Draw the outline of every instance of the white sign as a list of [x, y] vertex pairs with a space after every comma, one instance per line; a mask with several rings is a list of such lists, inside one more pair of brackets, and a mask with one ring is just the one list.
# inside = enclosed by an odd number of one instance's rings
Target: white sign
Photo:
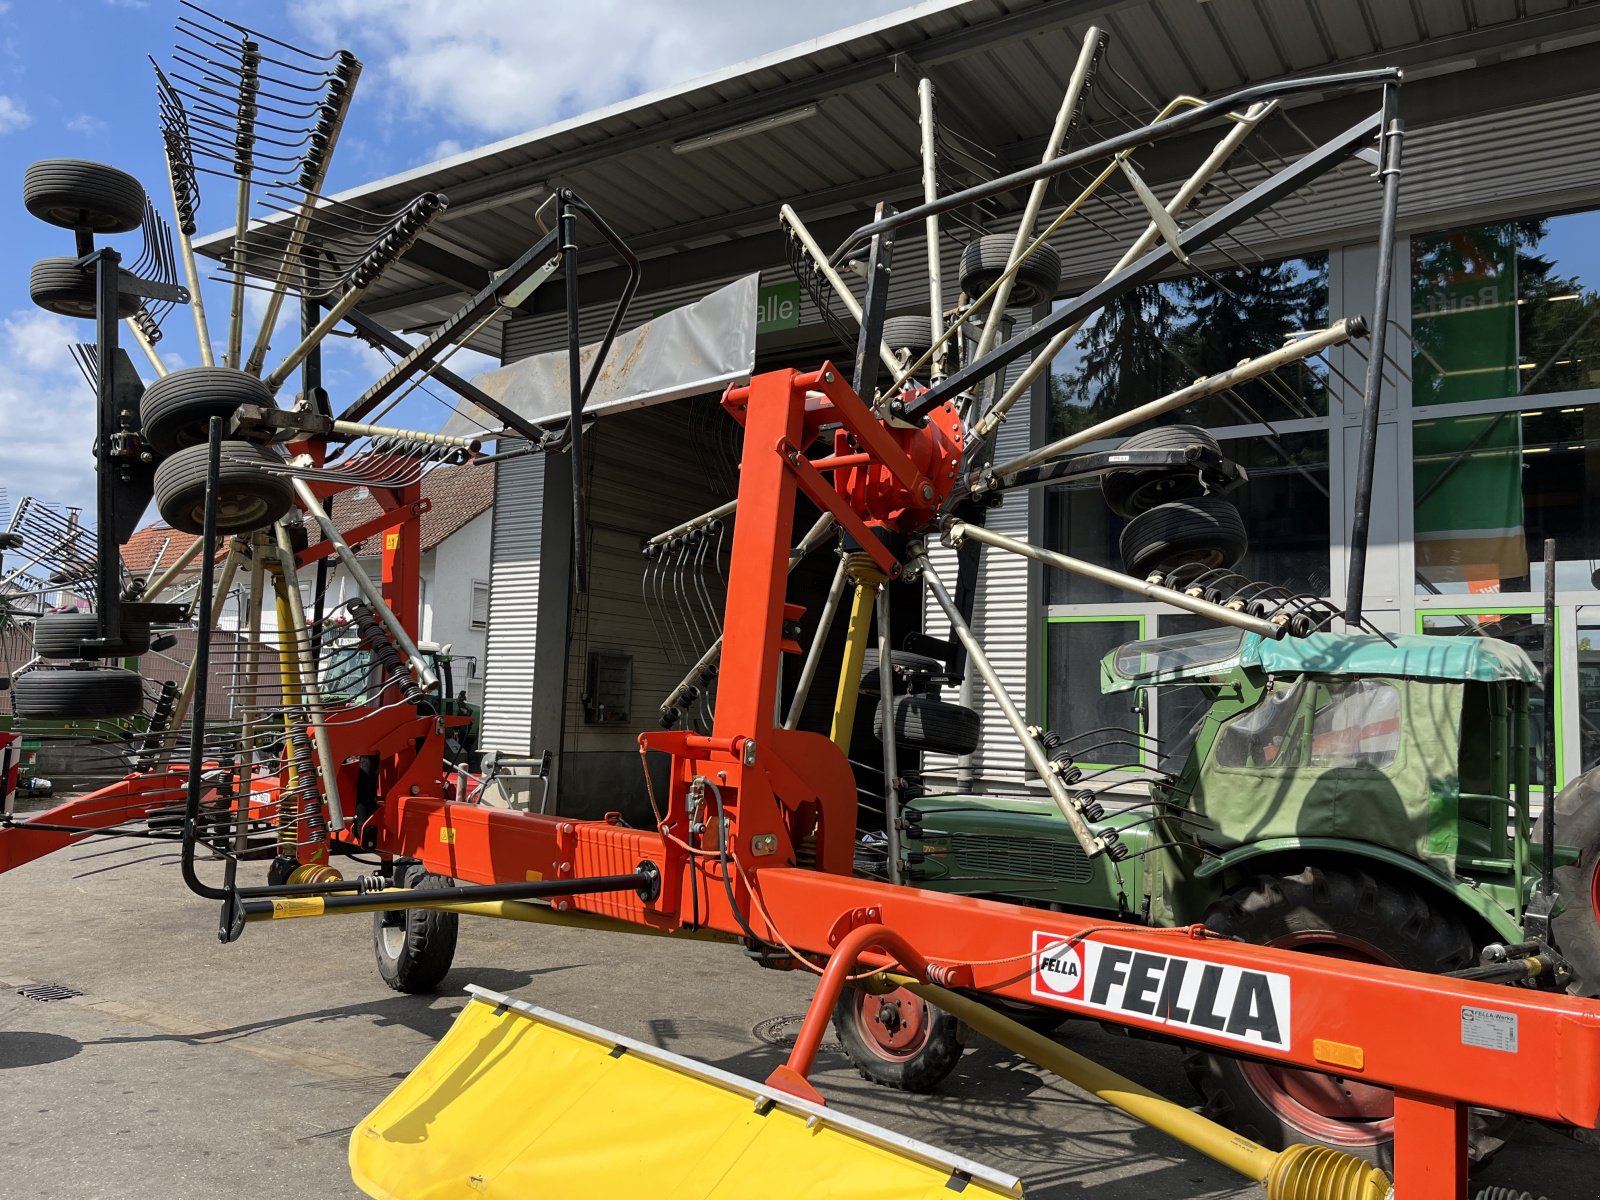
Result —
[[1090, 941], [1074, 943], [1053, 933], [1034, 932], [1032, 994], [1055, 1004], [1136, 1016], [1154, 1022], [1279, 1049], [1289, 1049], [1292, 1035], [1290, 979], [1287, 975]]

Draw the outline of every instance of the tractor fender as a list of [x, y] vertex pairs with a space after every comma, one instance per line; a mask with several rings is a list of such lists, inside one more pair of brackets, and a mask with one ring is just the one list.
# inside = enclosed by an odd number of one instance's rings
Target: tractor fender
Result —
[[1199, 877], [1209, 877], [1262, 858], [1290, 853], [1312, 852], [1320, 857], [1367, 861], [1403, 871], [1428, 884], [1430, 889], [1448, 896], [1482, 921], [1496, 939], [1508, 942], [1520, 941], [1523, 935], [1519, 924], [1509, 912], [1487, 895], [1459, 880], [1448, 877], [1424, 863], [1392, 849], [1350, 839], [1330, 837], [1281, 837], [1243, 845], [1206, 860], [1193, 873]]

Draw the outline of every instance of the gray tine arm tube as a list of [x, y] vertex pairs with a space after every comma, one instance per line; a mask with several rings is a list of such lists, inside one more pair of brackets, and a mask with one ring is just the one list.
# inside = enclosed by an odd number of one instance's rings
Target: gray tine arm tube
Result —
[[[212, 609], [203, 625], [198, 624], [197, 638], [208, 638], [220, 621], [237, 569], [242, 558], [240, 540], [236, 537], [230, 544], [215, 590]], [[195, 688], [197, 672], [196, 659], [191, 659], [174, 705], [162, 748], [164, 754], [172, 749], [182, 731]], [[196, 545], [204, 543], [204, 538], [196, 538]], [[212, 569], [209, 561], [206, 570]]]
[[658, 545], [702, 526], [714, 520], [733, 514], [737, 507], [737, 500], [732, 500], [650, 538], [646, 545]]
[[[1174, 217], [1188, 206], [1245, 139], [1276, 108], [1276, 101], [1253, 104], [1224, 136], [1206, 159], [1180, 188], [1166, 208], [1167, 213]], [[1081, 326], [1081, 322], [1062, 331], [1043, 348], [979, 423], [973, 440], [980, 441], [992, 435], [1009, 410], [1046, 369]], [[1159, 236], [1159, 229], [1153, 221], [1106, 275], [1110, 278], [1135, 261], [1154, 245]]]
[[788, 729], [795, 729], [817, 672], [826, 640], [840, 603], [848, 578], [846, 557], [841, 556], [800, 676], [784, 725]]
[[900, 816], [895, 713], [896, 698], [893, 675], [890, 599], [887, 587], [878, 588], [876, 607], [879, 655], [880, 697], [885, 815], [887, 844], [887, 879], [893, 884], [902, 883], [899, 825]]
[[437, 678], [418, 648], [357, 559], [306, 482], [296, 477], [292, 483], [299, 501], [316, 522], [322, 533], [351, 574], [353, 582], [405, 655], [424, 691], [437, 687]]
[[[780, 219], [787, 224], [800, 240], [820, 271], [859, 325], [864, 317], [861, 306], [791, 206], [786, 204], [780, 207]], [[892, 378], [896, 377], [900, 370], [900, 364], [887, 346], [880, 339], [879, 348], [880, 359]]]
[[298, 570], [287, 526], [281, 520], [276, 527], [277, 549], [283, 572], [285, 596], [293, 625], [293, 651], [299, 667], [301, 697], [312, 729], [313, 742], [322, 778], [324, 796], [328, 806], [330, 830], [343, 830], [345, 824], [337, 778], [338, 764], [333, 755], [313, 656], [310, 652], [310, 638], [314, 635], [306, 623], [298, 579]]
[[[924, 202], [930, 204], [937, 199], [937, 166], [936, 129], [934, 107], [934, 83], [924, 75], [918, 83], [919, 115], [921, 134], [922, 175]], [[939, 345], [943, 335], [943, 294], [939, 214], [931, 212], [924, 222], [930, 295], [930, 327], [933, 345]], [[943, 375], [944, 355], [941, 349], [934, 359], [932, 370], [935, 379]]]
[[1234, 609], [1210, 603], [1194, 596], [1014, 539], [980, 526], [957, 521], [951, 524], [946, 535], [946, 542], [954, 547], [967, 538], [1064, 570], [1227, 624], [1276, 640], [1284, 635], [1286, 628], [1281, 624], [1248, 616]]
[[162, 571], [159, 577], [147, 586], [141, 598], [147, 601], [153, 600], [167, 589], [194, 559], [203, 547], [203, 538], [197, 536], [175, 561]]
[[964, 646], [971, 664], [980, 675], [1022, 747], [1030, 765], [1047, 787], [1054, 801], [1086, 855], [1090, 857], [1109, 849], [1111, 842], [1106, 838], [1095, 834], [1069, 794], [1056, 769], [997, 675], [983, 648], [978, 642], [929, 562], [919, 548], [913, 561], [948, 620], [952, 631]]
[[1089, 443], [1112, 435], [1124, 429], [1269, 373], [1285, 365], [1305, 359], [1367, 333], [1365, 320], [1358, 317], [1342, 320], [1329, 328], [1301, 337], [1278, 349], [1201, 380], [1161, 398], [1125, 411], [1087, 428], [993, 468], [993, 474], [1001, 476], [1037, 465]]
[[[1047, 163], [1059, 156], [1062, 145], [1077, 113], [1091, 73], [1105, 43], [1105, 33], [1092, 25], [1086, 32], [1077, 62], [1069, 82], [1041, 160]], [[1016, 264], [1033, 236], [1032, 231], [1052, 180], [1046, 177], [1036, 180], [1032, 185], [1008, 260], [1008, 268]], [[992, 349], [998, 336], [1016, 276], [1012, 274], [1003, 277], [993, 298], [973, 359], [981, 358]]]

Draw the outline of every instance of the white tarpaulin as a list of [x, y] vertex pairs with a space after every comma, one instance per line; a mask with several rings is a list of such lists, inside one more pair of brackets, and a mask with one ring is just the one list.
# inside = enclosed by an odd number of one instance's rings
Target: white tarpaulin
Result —
[[[694, 303], [668, 312], [630, 331], [618, 335], [584, 408], [586, 418], [724, 389], [728, 384], [749, 378], [754, 366], [759, 274], [750, 274]], [[565, 419], [570, 413], [567, 348], [563, 347], [484, 373], [471, 380], [475, 385], [533, 423], [548, 426]], [[479, 421], [494, 426], [493, 418], [469, 407], [469, 415], [454, 414], [441, 431], [447, 435], [471, 437], [481, 432]], [[580, 370], [585, 379], [600, 345], [596, 343], [582, 347]]]

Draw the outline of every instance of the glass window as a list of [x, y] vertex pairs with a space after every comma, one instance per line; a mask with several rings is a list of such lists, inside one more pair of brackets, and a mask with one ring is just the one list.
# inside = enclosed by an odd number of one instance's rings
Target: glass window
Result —
[[[1198, 685], [1166, 685], [1155, 690], [1156, 731], [1160, 739], [1159, 768], [1170, 775], [1182, 770], [1211, 705], [1211, 697]], [[1160, 615], [1157, 626], [1160, 636], [1184, 635], [1231, 644], [1236, 651], [1242, 634], [1239, 630], [1217, 624], [1196, 614], [1181, 613]]]
[[1289, 686], [1275, 686], [1257, 706], [1231, 720], [1218, 737], [1214, 756], [1218, 766], [1264, 769], [1383, 769], [1393, 764], [1400, 746], [1399, 689], [1380, 680], [1316, 681], [1302, 677]]
[[[1221, 451], [1247, 469], [1249, 481], [1228, 495], [1238, 508], [1249, 537], [1250, 549], [1235, 570], [1249, 579], [1276, 584], [1295, 592], [1326, 596], [1329, 584], [1330, 507], [1328, 496], [1328, 434], [1316, 431], [1221, 440]], [[1061, 486], [1047, 490], [1045, 508], [1045, 546], [1114, 569], [1123, 568], [1117, 540], [1125, 523], [1105, 506], [1098, 483]], [[1098, 603], [1130, 599], [1132, 594], [1066, 571], [1045, 568], [1046, 602], [1051, 604]]]
[[1145, 678], [1221, 662], [1237, 653], [1243, 634], [1236, 628], [1205, 623], [1198, 631], [1166, 634], [1156, 639], [1131, 642], [1119, 647], [1114, 662], [1115, 672], [1127, 679]]
[[1104, 656], [1125, 642], [1138, 639], [1143, 633], [1143, 619], [1101, 620], [1057, 619], [1047, 620], [1044, 677], [1046, 682], [1045, 725], [1070, 743], [1069, 748], [1077, 762], [1093, 765], [1135, 764], [1141, 761], [1137, 739], [1141, 731], [1134, 693], [1103, 694], [1100, 689], [1100, 662]]
[[[1052, 365], [1049, 387], [1051, 437], [1083, 429], [1117, 412], [1158, 398], [1190, 383], [1282, 346], [1290, 334], [1327, 327], [1328, 319], [1328, 263], [1325, 254], [1226, 269], [1142, 285], [1094, 315]], [[1161, 419], [1215, 427], [1327, 415], [1326, 369], [1314, 359], [1198, 402]]]
[[1583, 606], [1578, 609], [1577, 640], [1577, 697], [1581, 760], [1581, 770], [1586, 771], [1600, 765], [1600, 606]]
[[[1421, 633], [1442, 636], [1481, 636], [1492, 637], [1519, 646], [1541, 671], [1544, 661], [1542, 612], [1423, 612], [1418, 614], [1418, 628]], [[1545, 696], [1541, 685], [1535, 684], [1530, 693], [1530, 779], [1533, 786], [1543, 786], [1545, 778], [1542, 731], [1544, 719]], [[1559, 696], [1561, 684], [1558, 664], [1556, 689]], [[1558, 735], [1558, 768], [1561, 764], [1560, 739]]]
[[1412, 237], [1411, 242], [1413, 374], [1413, 404], [1429, 405], [1579, 390], [1600, 385], [1600, 210], [1561, 216], [1498, 222]]
[[1585, 405], [1418, 420], [1413, 426], [1416, 589], [1419, 593], [1465, 594], [1543, 591], [1543, 539], [1556, 539], [1558, 588], [1589, 589], [1596, 586], [1596, 560], [1600, 560], [1600, 516], [1589, 496], [1600, 483], [1600, 406]]

